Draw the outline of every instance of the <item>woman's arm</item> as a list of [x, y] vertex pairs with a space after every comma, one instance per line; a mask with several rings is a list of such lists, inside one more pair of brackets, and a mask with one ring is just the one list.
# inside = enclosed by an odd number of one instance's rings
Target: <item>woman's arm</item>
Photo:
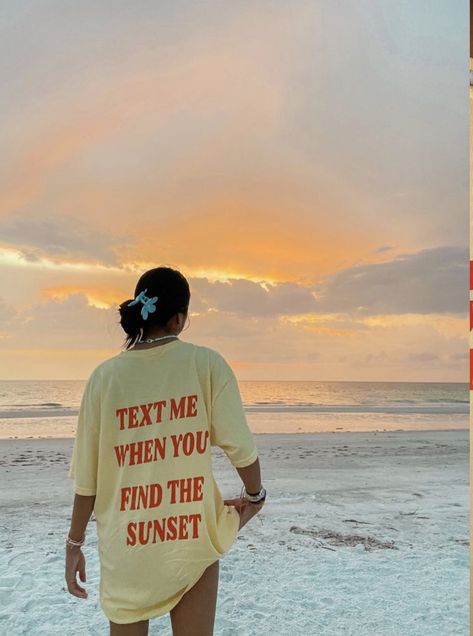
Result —
[[76, 541], [81, 541], [83, 537], [94, 507], [96, 495], [88, 496], [75, 494], [70, 528], [69, 533], [70, 538]]
[[[78, 584], [76, 577], [78, 572], [81, 582], [86, 582], [85, 559], [80, 547], [67, 544], [66, 549], [65, 576], [68, 590], [71, 594], [80, 598], [87, 598], [88, 595], [86, 590]], [[95, 504], [95, 495], [90, 496], [78, 495], [76, 492], [74, 500], [69, 536], [72, 540], [80, 542], [84, 537], [85, 531]]]
[[261, 487], [261, 477], [259, 457], [253, 463], [248, 466], [236, 469], [241, 479], [245, 486], [247, 492], [253, 494], [258, 493]]

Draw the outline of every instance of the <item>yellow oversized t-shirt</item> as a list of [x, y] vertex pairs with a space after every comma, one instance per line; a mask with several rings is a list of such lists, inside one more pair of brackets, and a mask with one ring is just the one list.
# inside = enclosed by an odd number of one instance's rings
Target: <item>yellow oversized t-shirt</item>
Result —
[[74, 482], [75, 494], [96, 495], [95, 512], [100, 562], [100, 604], [107, 618], [117, 623], [128, 623], [155, 617], [169, 612], [209, 565], [221, 557], [232, 546], [238, 532], [239, 514], [235, 507], [225, 505], [212, 471], [211, 446], [220, 446], [234, 467], [246, 467], [258, 458], [255, 442], [247, 423], [236, 378], [233, 371], [221, 354], [211, 348], [177, 340], [148, 349], [123, 351], [99, 364], [89, 376], [82, 397], [69, 473]]

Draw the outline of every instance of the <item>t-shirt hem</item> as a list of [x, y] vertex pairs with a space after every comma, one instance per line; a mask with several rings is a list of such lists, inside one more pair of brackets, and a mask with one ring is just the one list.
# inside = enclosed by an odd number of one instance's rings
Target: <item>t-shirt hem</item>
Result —
[[248, 466], [255, 462], [258, 456], [258, 452], [253, 452], [250, 456], [242, 460], [236, 462], [232, 462], [234, 467], [237, 468], [243, 468]]
[[89, 496], [96, 495], [96, 491], [95, 489], [91, 489], [79, 487], [76, 486], [74, 489], [75, 493], [80, 495]]
[[158, 609], [150, 609], [139, 614], [135, 610], [131, 617], [116, 616], [106, 608], [103, 602], [101, 602], [101, 606], [104, 613], [109, 620], [118, 624], [127, 624], [149, 619], [158, 618], [168, 613], [177, 605], [184, 595], [186, 593], [193, 587], [202, 576], [206, 568], [210, 566], [214, 562], [220, 559], [224, 555], [220, 555], [211, 563], [210, 563], [193, 578], [184, 591], [180, 594], [178, 598], [175, 598], [166, 605]]

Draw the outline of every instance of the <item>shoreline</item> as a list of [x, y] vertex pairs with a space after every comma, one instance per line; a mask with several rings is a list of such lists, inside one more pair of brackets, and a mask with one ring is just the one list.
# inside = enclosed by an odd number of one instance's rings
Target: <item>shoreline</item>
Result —
[[[455, 433], [469, 431], [470, 427], [463, 427], [459, 428], [448, 428], [442, 429], [438, 428], [428, 429], [422, 428], [418, 429], [402, 428], [397, 429], [369, 430], [348, 430], [322, 431], [287, 431], [259, 432], [251, 431], [254, 436], [298, 436], [296, 437], [305, 436], [342, 435], [346, 434], [355, 435], [369, 435], [402, 433], [415, 434], [423, 433], [427, 434], [438, 433]], [[3, 437], [0, 432], [0, 443], [7, 441], [22, 441], [55, 440], [74, 440], [74, 436], [55, 435], [25, 436], [13, 436]]]
[[[301, 412], [248, 412], [245, 417], [251, 431], [255, 434], [279, 434], [286, 435], [330, 432], [335, 433], [373, 432], [378, 433], [393, 431], [470, 430], [469, 414], [411, 414], [399, 413], [395, 414], [377, 413], [323, 413]], [[77, 417], [52, 417], [14, 418], [0, 418], [0, 439], [30, 439], [75, 438], [78, 422]]]

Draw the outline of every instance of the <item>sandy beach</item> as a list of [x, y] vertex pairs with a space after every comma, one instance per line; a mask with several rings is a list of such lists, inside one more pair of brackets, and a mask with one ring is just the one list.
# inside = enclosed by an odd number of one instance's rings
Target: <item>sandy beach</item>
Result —
[[[229, 552], [222, 558], [215, 632], [218, 636], [312, 635], [343, 636], [428, 636], [467, 635], [469, 619], [468, 430], [447, 431], [400, 431], [351, 433], [255, 434], [268, 498], [264, 510], [243, 529]], [[108, 633], [108, 623], [98, 604], [98, 565], [95, 526], [91, 520], [84, 552], [87, 562], [87, 601], [68, 595], [63, 580], [64, 537], [68, 529], [73, 497], [72, 482], [66, 477], [73, 440], [69, 438], [47, 439], [0, 439], [0, 469], [3, 487], [1, 493], [0, 632], [9, 636], [38, 635], [84, 636]], [[225, 498], [239, 495], [239, 477], [220, 449], [212, 448], [215, 475]], [[168, 615], [150, 621], [150, 634], [171, 635]]]

